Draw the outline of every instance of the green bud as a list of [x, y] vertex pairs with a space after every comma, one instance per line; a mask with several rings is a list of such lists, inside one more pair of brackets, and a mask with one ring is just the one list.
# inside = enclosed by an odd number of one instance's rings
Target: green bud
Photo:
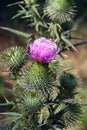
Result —
[[45, 101], [45, 98], [41, 92], [39, 93], [38, 93], [35, 91], [29, 91], [28, 93], [28, 91], [21, 96], [21, 101], [25, 109], [25, 111], [26, 111], [30, 113], [35, 113], [41, 109], [42, 108]]
[[65, 21], [67, 22], [62, 23], [61, 26], [63, 30], [63, 31], [67, 31], [71, 29], [72, 29], [73, 25], [73, 22], [69, 21]]
[[2, 52], [0, 57], [2, 62], [3, 62], [3, 64], [5, 67], [6, 68], [12, 72], [14, 73], [20, 70], [20, 69], [24, 64], [26, 60], [27, 57], [26, 52], [22, 47], [19, 47], [15, 46], [17, 47], [12, 47], [7, 49], [3, 52]]
[[74, 4], [74, 0], [58, 0], [52, 1], [54, 0], [49, 0], [46, 2], [45, 13], [46, 14], [54, 21], [56, 21], [60, 23], [64, 22], [68, 20], [72, 19], [73, 16], [75, 11], [74, 8], [75, 8]]
[[60, 83], [63, 88], [67, 90], [70, 89], [68, 90], [72, 90], [76, 88], [78, 84], [77, 78], [72, 74], [68, 73], [64, 73], [60, 78]]
[[18, 80], [19, 87], [20, 85], [23, 89], [27, 90], [31, 90], [33, 89], [38, 91], [39, 90], [43, 91], [45, 93], [51, 91], [51, 90], [53, 86], [53, 82], [55, 79], [54, 75], [53, 74], [49, 69], [48, 64], [44, 63], [36, 62], [34, 62], [30, 68], [25, 72], [21, 75], [23, 76]]

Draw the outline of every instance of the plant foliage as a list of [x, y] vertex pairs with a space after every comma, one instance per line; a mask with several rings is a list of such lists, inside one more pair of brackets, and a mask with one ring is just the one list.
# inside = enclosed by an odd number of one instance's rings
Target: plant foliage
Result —
[[[11, 74], [11, 78], [14, 79], [14, 87], [12, 91], [14, 97], [14, 101], [10, 102], [11, 101], [6, 100], [6, 102], [0, 105], [4, 106], [12, 104], [12, 109], [8, 112], [0, 113], [1, 115], [5, 115], [7, 117], [4, 125], [0, 125], [0, 130], [57, 130], [62, 130], [65, 128], [77, 125], [77, 124], [80, 119], [82, 115], [82, 108], [81, 103], [76, 95], [77, 93], [77, 89], [79, 86], [79, 79], [72, 73], [68, 70], [62, 67], [64, 62], [62, 59], [62, 54], [58, 52], [58, 57], [50, 63], [46, 63], [35, 61], [29, 66], [28, 63], [32, 60], [28, 56], [29, 51], [28, 48], [25, 49], [21, 47], [11, 47], [3, 51], [0, 55], [0, 59], [4, 65]], [[28, 24], [30, 28], [36, 32], [34, 34], [31, 30], [30, 34], [26, 33], [13, 29], [5, 27], [0, 27], [2, 29], [10, 32], [24, 37], [32, 41], [37, 38], [42, 37], [50, 38], [56, 42], [57, 46], [62, 49], [69, 50], [71, 49], [77, 51], [75, 47], [74, 47], [72, 43], [72, 39], [70, 31], [72, 29], [73, 23], [72, 19], [74, 15], [75, 11], [75, 4], [74, 0], [54, 0], [56, 1], [48, 0], [23, 0], [8, 6], [18, 5], [20, 8], [17, 13], [13, 18], [20, 17], [24, 19], [28, 20]]]

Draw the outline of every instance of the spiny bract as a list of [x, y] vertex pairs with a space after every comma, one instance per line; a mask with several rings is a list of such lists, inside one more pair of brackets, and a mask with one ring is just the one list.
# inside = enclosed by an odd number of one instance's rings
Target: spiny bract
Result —
[[0, 57], [4, 65], [5, 67], [6, 65], [6, 68], [12, 72], [15, 72], [16, 70], [19, 71], [20, 69], [24, 64], [27, 58], [27, 54], [25, 49], [21, 47], [16, 47], [18, 46], [14, 47], [11, 47], [7, 49], [3, 52], [1, 53], [1, 57]]
[[61, 86], [65, 88], [66, 90], [70, 89], [68, 90], [74, 90], [78, 85], [78, 80], [76, 76], [70, 73], [64, 73], [60, 78], [60, 82]]
[[44, 91], [42, 92], [47, 92], [51, 91], [52, 87], [54, 86], [55, 76], [50, 70], [48, 66], [48, 64], [38, 62], [34, 62], [32, 66], [25, 72], [23, 73], [21, 77], [18, 81], [18, 85], [22, 87], [24, 90], [25, 88], [25, 92], [27, 90], [31, 90], [33, 89], [38, 91], [39, 90]]
[[70, 20], [73, 16], [75, 12], [74, 7], [75, 9], [74, 0], [58, 0], [52, 1], [54, 0], [47, 0], [46, 4], [45, 11], [44, 11], [46, 15], [48, 15], [54, 22], [55, 20], [58, 21], [60, 23]]
[[25, 109], [25, 111], [26, 111], [30, 113], [35, 113], [41, 109], [39, 108], [42, 108], [45, 101], [45, 99], [44, 95], [40, 92], [41, 93], [34, 91], [29, 91], [25, 92], [23, 95], [22, 94], [20, 99], [22, 103], [22, 104]]
[[[83, 111], [82, 113], [82, 108], [79, 102], [75, 101], [72, 102], [68, 104], [69, 103], [64, 104], [60, 104], [57, 108], [57, 106], [55, 106], [56, 109], [55, 113], [56, 115], [55, 119], [54, 124], [59, 126], [60, 124], [65, 128], [69, 127], [74, 126], [79, 122], [77, 121], [81, 118]], [[62, 116], [60, 116], [60, 112], [61, 114]], [[63, 115], [62, 114], [63, 112]]]

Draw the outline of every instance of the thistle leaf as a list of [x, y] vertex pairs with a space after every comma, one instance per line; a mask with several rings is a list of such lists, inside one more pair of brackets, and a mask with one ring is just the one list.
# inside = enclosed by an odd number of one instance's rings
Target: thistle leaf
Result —
[[36, 7], [39, 5], [33, 5], [32, 8], [32, 10], [36, 13], [39, 18], [40, 18], [40, 15]]
[[77, 53], [78, 51], [77, 50], [69, 39], [66, 39], [64, 35], [62, 34], [61, 33], [61, 38], [66, 45], [67, 45], [67, 50], [68, 48], [68, 46], [75, 50]]
[[2, 29], [6, 31], [8, 31], [15, 34], [26, 38], [30, 38], [31, 36], [31, 34], [25, 33], [21, 31], [18, 31], [18, 30], [6, 27], [0, 27]]
[[7, 103], [0, 103], [0, 107], [3, 106], [14, 105], [14, 103], [13, 102], [9, 102]]
[[24, 0], [24, 1], [28, 7], [29, 6], [32, 4], [35, 4], [36, 2], [36, 0]]
[[5, 113], [0, 113], [0, 115], [5, 115], [15, 117], [22, 118], [23, 115], [15, 112], [3, 112]]
[[9, 7], [14, 5], [23, 4], [24, 2], [22, 0], [21, 2], [17, 2], [7, 5]]

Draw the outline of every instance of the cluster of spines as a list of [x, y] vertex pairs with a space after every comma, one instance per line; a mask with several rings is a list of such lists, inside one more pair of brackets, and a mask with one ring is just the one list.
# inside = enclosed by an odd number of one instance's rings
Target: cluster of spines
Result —
[[45, 14], [47, 14], [53, 21], [57, 20], [56, 21], [60, 23], [60, 24], [70, 20], [70, 18], [71, 20], [74, 15], [75, 11], [74, 7], [75, 9], [75, 5], [73, 4], [75, 4], [73, 0], [67, 1], [69, 0], [56, 0], [53, 2], [52, 0], [48, 0], [46, 3]]
[[21, 86], [24, 90], [25, 88], [25, 92], [26, 90], [30, 90], [34, 89], [32, 90], [38, 90], [36, 91], [40, 90], [44, 93], [46, 94], [47, 91], [47, 93], [51, 92], [53, 87], [54, 87], [55, 75], [52, 71], [51, 72], [48, 66], [48, 64], [38, 62], [34, 62], [29, 69], [25, 72], [23, 72], [20, 78], [17, 82], [19, 86]]
[[45, 97], [44, 97], [43, 93], [42, 93], [38, 91], [38, 92], [34, 90], [30, 91], [28, 91], [21, 95], [20, 98], [21, 103], [23, 106], [25, 111], [26, 111], [31, 114], [34, 114], [38, 112], [38, 110], [39, 112], [41, 108], [42, 108], [45, 101]]
[[2, 61], [4, 66], [6, 66], [4, 67], [8, 69], [7, 70], [11, 72], [13, 75], [18, 74], [18, 73], [21, 69], [22, 67], [25, 63], [27, 59], [27, 53], [25, 49], [21, 47], [16, 47], [18, 46], [14, 47], [11, 47], [2, 52], [0, 56], [1, 60]]

